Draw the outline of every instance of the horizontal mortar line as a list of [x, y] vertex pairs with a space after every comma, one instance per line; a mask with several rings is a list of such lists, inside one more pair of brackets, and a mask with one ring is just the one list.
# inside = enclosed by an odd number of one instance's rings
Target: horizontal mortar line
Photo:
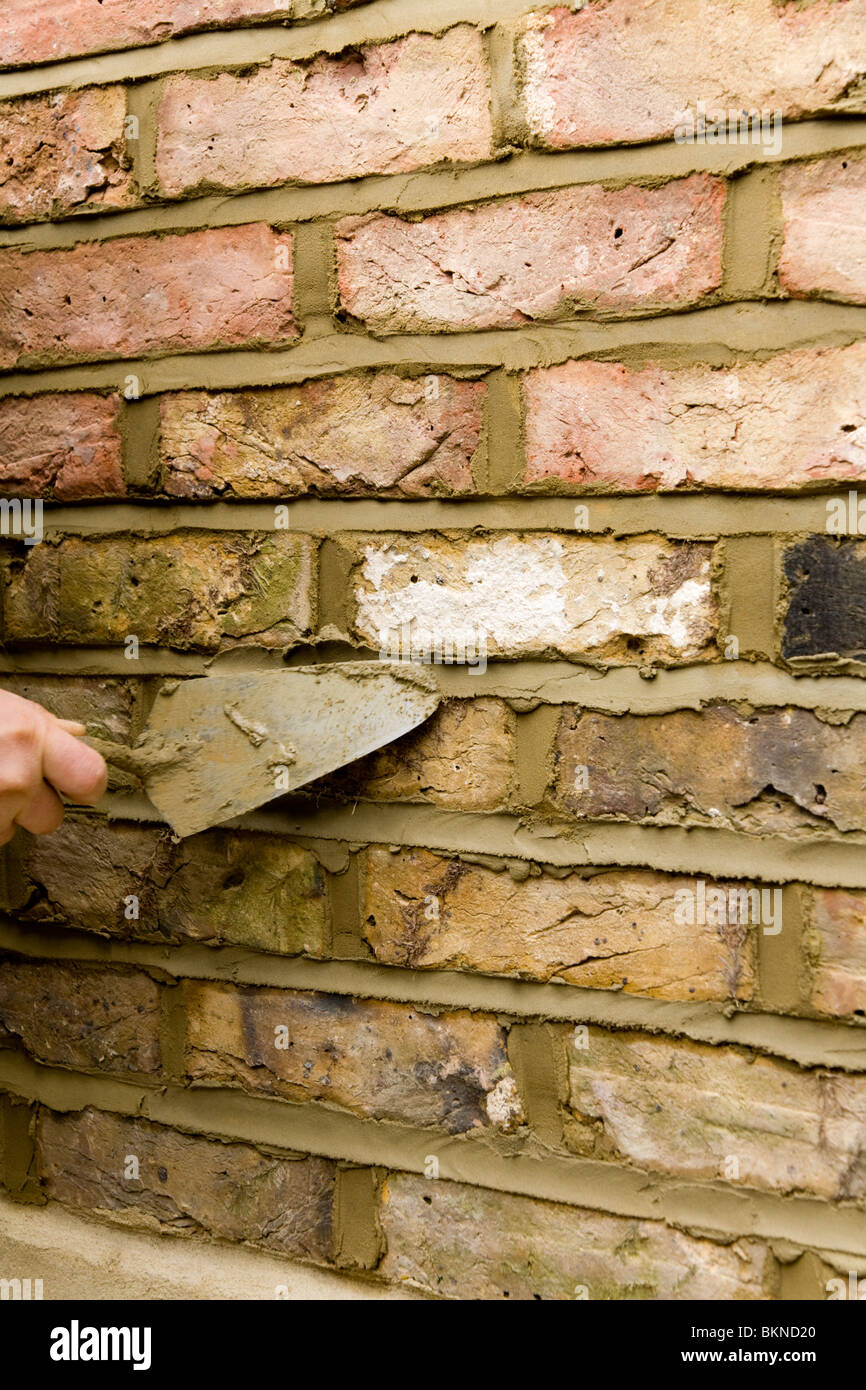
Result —
[[680, 361], [691, 349], [696, 360], [709, 360], [716, 365], [734, 365], [742, 355], [759, 356], [803, 347], [840, 346], [866, 338], [866, 306], [818, 301], [773, 300], [721, 304], [693, 310], [607, 321], [584, 319], [475, 332], [408, 334], [377, 338], [362, 332], [338, 331], [328, 319], [324, 332], [306, 335], [286, 350], [237, 349], [76, 364], [5, 373], [0, 379], [0, 396], [68, 390], [123, 391], [128, 375], [136, 375], [142, 396], [187, 389], [229, 390], [287, 384], [369, 368], [400, 367], [422, 371], [455, 368], [479, 372], [500, 367], [516, 372], [592, 354], [609, 357], [627, 350], [634, 359], [664, 351]]
[[538, 8], [531, 0], [441, 0], [421, 11], [415, 0], [380, 0], [377, 4], [289, 27], [271, 24], [218, 29], [165, 40], [159, 44], [62, 61], [0, 74], [0, 99], [55, 89], [140, 79], [186, 69], [236, 67], [266, 63], [273, 57], [305, 59], [321, 53], [340, 53], [345, 47], [384, 42], [411, 32], [438, 33], [460, 22], [486, 27], [516, 19]]
[[327, 960], [273, 955], [237, 946], [150, 943], [115, 939], [39, 923], [20, 925], [11, 917], [0, 915], [0, 951], [14, 952], [32, 959], [148, 968], [180, 978], [294, 990], [310, 990], [362, 998], [379, 999], [450, 1011], [466, 1009], [517, 1019], [542, 1019], [678, 1035], [703, 1044], [745, 1046], [808, 1068], [817, 1067], [857, 1073], [866, 1072], [866, 1028], [831, 1020], [818, 1020], [744, 1011], [726, 1016], [720, 1005], [649, 999], [630, 994], [463, 971], [407, 969], [359, 960]]
[[777, 155], [752, 146], [687, 145], [670, 142], [564, 151], [526, 150], [492, 156], [472, 165], [445, 165], [404, 173], [385, 173], [321, 184], [284, 183], [276, 187], [230, 190], [215, 194], [199, 194], [107, 212], [72, 214], [62, 221], [47, 221], [0, 228], [0, 246], [25, 250], [61, 249], [106, 238], [206, 227], [223, 227], [258, 221], [280, 224], [334, 219], [376, 211], [415, 213], [600, 181], [613, 186], [706, 173], [728, 178], [755, 169], [847, 151], [866, 145], [866, 117], [806, 121], [787, 128], [783, 151]]
[[[610, 533], [621, 535], [658, 531], [674, 537], [711, 540], [722, 536], [791, 534], [827, 531], [828, 503], [844, 499], [857, 483], [841, 482], [824, 492], [801, 495], [732, 495], [716, 492], [624, 495], [578, 494], [568, 497], [527, 494], [519, 496], [441, 500], [365, 499], [287, 499], [289, 531], [329, 537], [339, 532], [513, 531], [568, 531], [578, 538]], [[45, 532], [95, 536], [144, 531], [151, 535], [191, 529], [230, 531], [273, 531], [279, 499], [180, 503], [144, 499], [104, 504], [46, 505], [42, 518]], [[587, 509], [577, 517], [581, 524], [575, 527], [577, 506]]]
[[[433, 670], [445, 698], [495, 697], [553, 704], [577, 704], [584, 708], [640, 715], [699, 708], [718, 701], [746, 701], [755, 706], [784, 706], [866, 712], [866, 679], [846, 676], [798, 676], [764, 662], [727, 662], [660, 670], [648, 680], [634, 666], [602, 670], [564, 661], [522, 660], [490, 662], [482, 674], [464, 666], [435, 666]], [[215, 657], [141, 647], [136, 662], [129, 661], [120, 649], [91, 648], [0, 651], [0, 675], [88, 675], [127, 678], [198, 676], [289, 669], [280, 651], [239, 648]], [[303, 664], [315, 664], [315, 653], [304, 654]]]
[[753, 1237], [866, 1255], [866, 1212], [849, 1205], [837, 1207], [812, 1197], [787, 1197], [715, 1183], [668, 1178], [622, 1165], [556, 1154], [517, 1154], [496, 1147], [487, 1135], [454, 1137], [436, 1131], [373, 1121], [309, 1104], [297, 1104], [218, 1089], [188, 1089], [173, 1084], [154, 1091], [119, 1080], [42, 1066], [19, 1054], [0, 1053], [0, 1089], [63, 1113], [91, 1106], [121, 1116], [140, 1117], [192, 1133], [333, 1158], [395, 1171], [424, 1172], [429, 1155], [438, 1157], [440, 1178], [639, 1219], [664, 1220], [676, 1226], [742, 1238], [744, 1231]]
[[[531, 823], [514, 814], [457, 812], [425, 805], [358, 803], [350, 805], [258, 811], [223, 823], [225, 828], [250, 829], [292, 837], [303, 836], [352, 844], [388, 844], [532, 861], [557, 867], [646, 867], [661, 871], [722, 878], [757, 879], [767, 883], [802, 882], [831, 887], [866, 888], [866, 860], [863, 836], [852, 836], [847, 844], [815, 833], [800, 840], [752, 837], [722, 829], [667, 827], [603, 822], [564, 824]], [[114, 819], [164, 824], [145, 794], [118, 793], [105, 796], [99, 807]]]

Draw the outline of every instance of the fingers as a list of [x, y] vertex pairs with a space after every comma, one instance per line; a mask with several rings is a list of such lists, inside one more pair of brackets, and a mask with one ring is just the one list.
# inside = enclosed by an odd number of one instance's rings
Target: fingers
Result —
[[86, 725], [76, 721], [59, 719], [55, 722], [66, 732], [76, 737], [82, 737], [86, 735], [87, 731]]
[[34, 834], [49, 834], [58, 829], [63, 820], [64, 811], [62, 803], [53, 789], [43, 782], [31, 796], [23, 810], [19, 812], [15, 819], [15, 823]]
[[107, 788], [108, 772], [104, 759], [92, 749], [61, 727], [59, 721], [52, 721], [46, 730], [42, 754], [42, 772], [45, 780], [60, 793], [78, 803], [93, 805], [101, 798]]

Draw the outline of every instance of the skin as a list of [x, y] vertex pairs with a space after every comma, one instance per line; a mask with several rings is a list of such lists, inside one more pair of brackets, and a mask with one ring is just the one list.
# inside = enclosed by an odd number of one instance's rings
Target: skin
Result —
[[94, 805], [106, 791], [108, 773], [104, 758], [79, 740], [86, 732], [85, 725], [58, 719], [39, 705], [0, 689], [0, 844], [8, 843], [19, 826], [35, 834], [50, 834], [60, 826], [65, 812], [59, 794], [78, 804]]

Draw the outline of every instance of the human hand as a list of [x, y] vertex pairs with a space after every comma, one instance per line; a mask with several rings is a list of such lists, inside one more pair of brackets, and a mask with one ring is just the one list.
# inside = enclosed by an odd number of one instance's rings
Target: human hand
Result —
[[64, 810], [58, 792], [79, 803], [93, 805], [101, 798], [107, 786], [107, 767], [102, 757], [79, 739], [87, 732], [84, 725], [55, 718], [42, 706], [0, 689], [0, 845], [12, 839], [16, 825], [36, 834], [49, 834], [62, 824]]

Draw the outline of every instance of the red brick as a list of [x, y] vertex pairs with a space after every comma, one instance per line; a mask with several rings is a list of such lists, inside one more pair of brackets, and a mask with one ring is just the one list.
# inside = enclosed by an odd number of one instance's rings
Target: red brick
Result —
[[26, 222], [61, 216], [84, 209], [92, 211], [130, 206], [137, 200], [125, 142], [126, 93], [122, 87], [114, 86], [25, 98], [0, 105], [0, 222]]
[[0, 251], [0, 365], [119, 357], [255, 343], [287, 343], [298, 335], [292, 312], [292, 284], [291, 261], [291, 238], [260, 223], [164, 236], [128, 237], [66, 249], [26, 253], [12, 250]]
[[582, 313], [619, 314], [698, 304], [720, 287], [724, 183], [701, 174], [655, 187], [606, 190], [599, 184], [526, 195], [518, 199], [440, 213], [415, 222], [377, 213], [345, 219], [337, 225], [340, 298], [345, 311], [380, 333], [502, 327]]
[[377, 173], [398, 173], [442, 162], [485, 160], [493, 150], [488, 85], [481, 33], [463, 24], [440, 36], [411, 34], [392, 43], [354, 50], [338, 57], [320, 56], [307, 64], [276, 59], [250, 75], [223, 74], [210, 78], [181, 74], [168, 78], [158, 110], [157, 174], [163, 192], [177, 196], [200, 186], [230, 188], [265, 186], [286, 182], [323, 183]]
[[532, 371], [525, 378], [527, 483], [556, 478], [581, 489], [612, 491], [666, 491], [688, 487], [793, 490], [866, 477], [863, 419], [866, 415], [866, 343], [847, 347], [780, 353], [763, 362], [745, 362], [730, 370], [699, 366], [668, 368], [655, 363], [635, 369], [620, 363], [584, 360]]
[[160, 1069], [159, 1029], [160, 1025], [159, 988], [144, 972], [15, 959], [0, 961], [0, 1022], [9, 1032], [19, 1036], [25, 1050], [39, 1061], [81, 1069], [118, 1073], [158, 1073]]
[[203, 29], [258, 22], [311, 18], [367, 2], [363, 0], [4, 0], [0, 18], [0, 66], [17, 66], [48, 62], [76, 55], [157, 43], [183, 33]]
[[781, 182], [783, 239], [779, 262], [779, 280], [783, 290], [793, 297], [816, 296], [862, 304], [866, 302], [866, 239], [864, 235], [864, 207], [866, 203], [866, 160], [835, 157], [806, 164], [795, 164], [782, 171]]
[[29, 397], [8, 397], [0, 400], [0, 488], [4, 493], [69, 501], [78, 499], [122, 496], [126, 492], [122, 463], [122, 439], [119, 427], [120, 398], [115, 395], [105, 397], [84, 393], [68, 392]]
[[804, 912], [804, 937], [809, 970], [809, 1004], [819, 1012], [835, 1017], [866, 1017], [866, 893], [834, 889], [801, 890], [801, 897], [806, 896]]
[[171, 495], [183, 497], [260, 497], [296, 495], [311, 492], [327, 495], [384, 494], [431, 496], [473, 492], [472, 461], [480, 442], [485, 384], [436, 375], [415, 379], [383, 374], [359, 376], [350, 375], [267, 390], [230, 393], [183, 392], [162, 397], [160, 449], [163, 489]]
[[849, 92], [866, 73], [863, 51], [866, 17], [865, 0], [821, 0], [803, 6], [764, 0], [681, 0], [673, 7], [665, 0], [595, 0], [575, 13], [562, 7], [534, 14], [525, 22], [519, 45], [524, 74], [523, 105], [532, 140], [556, 148], [622, 142], [639, 142], [672, 135], [685, 116], [703, 102], [709, 117], [737, 119], [741, 111], [779, 112], [787, 119], [834, 109], [851, 110]]

